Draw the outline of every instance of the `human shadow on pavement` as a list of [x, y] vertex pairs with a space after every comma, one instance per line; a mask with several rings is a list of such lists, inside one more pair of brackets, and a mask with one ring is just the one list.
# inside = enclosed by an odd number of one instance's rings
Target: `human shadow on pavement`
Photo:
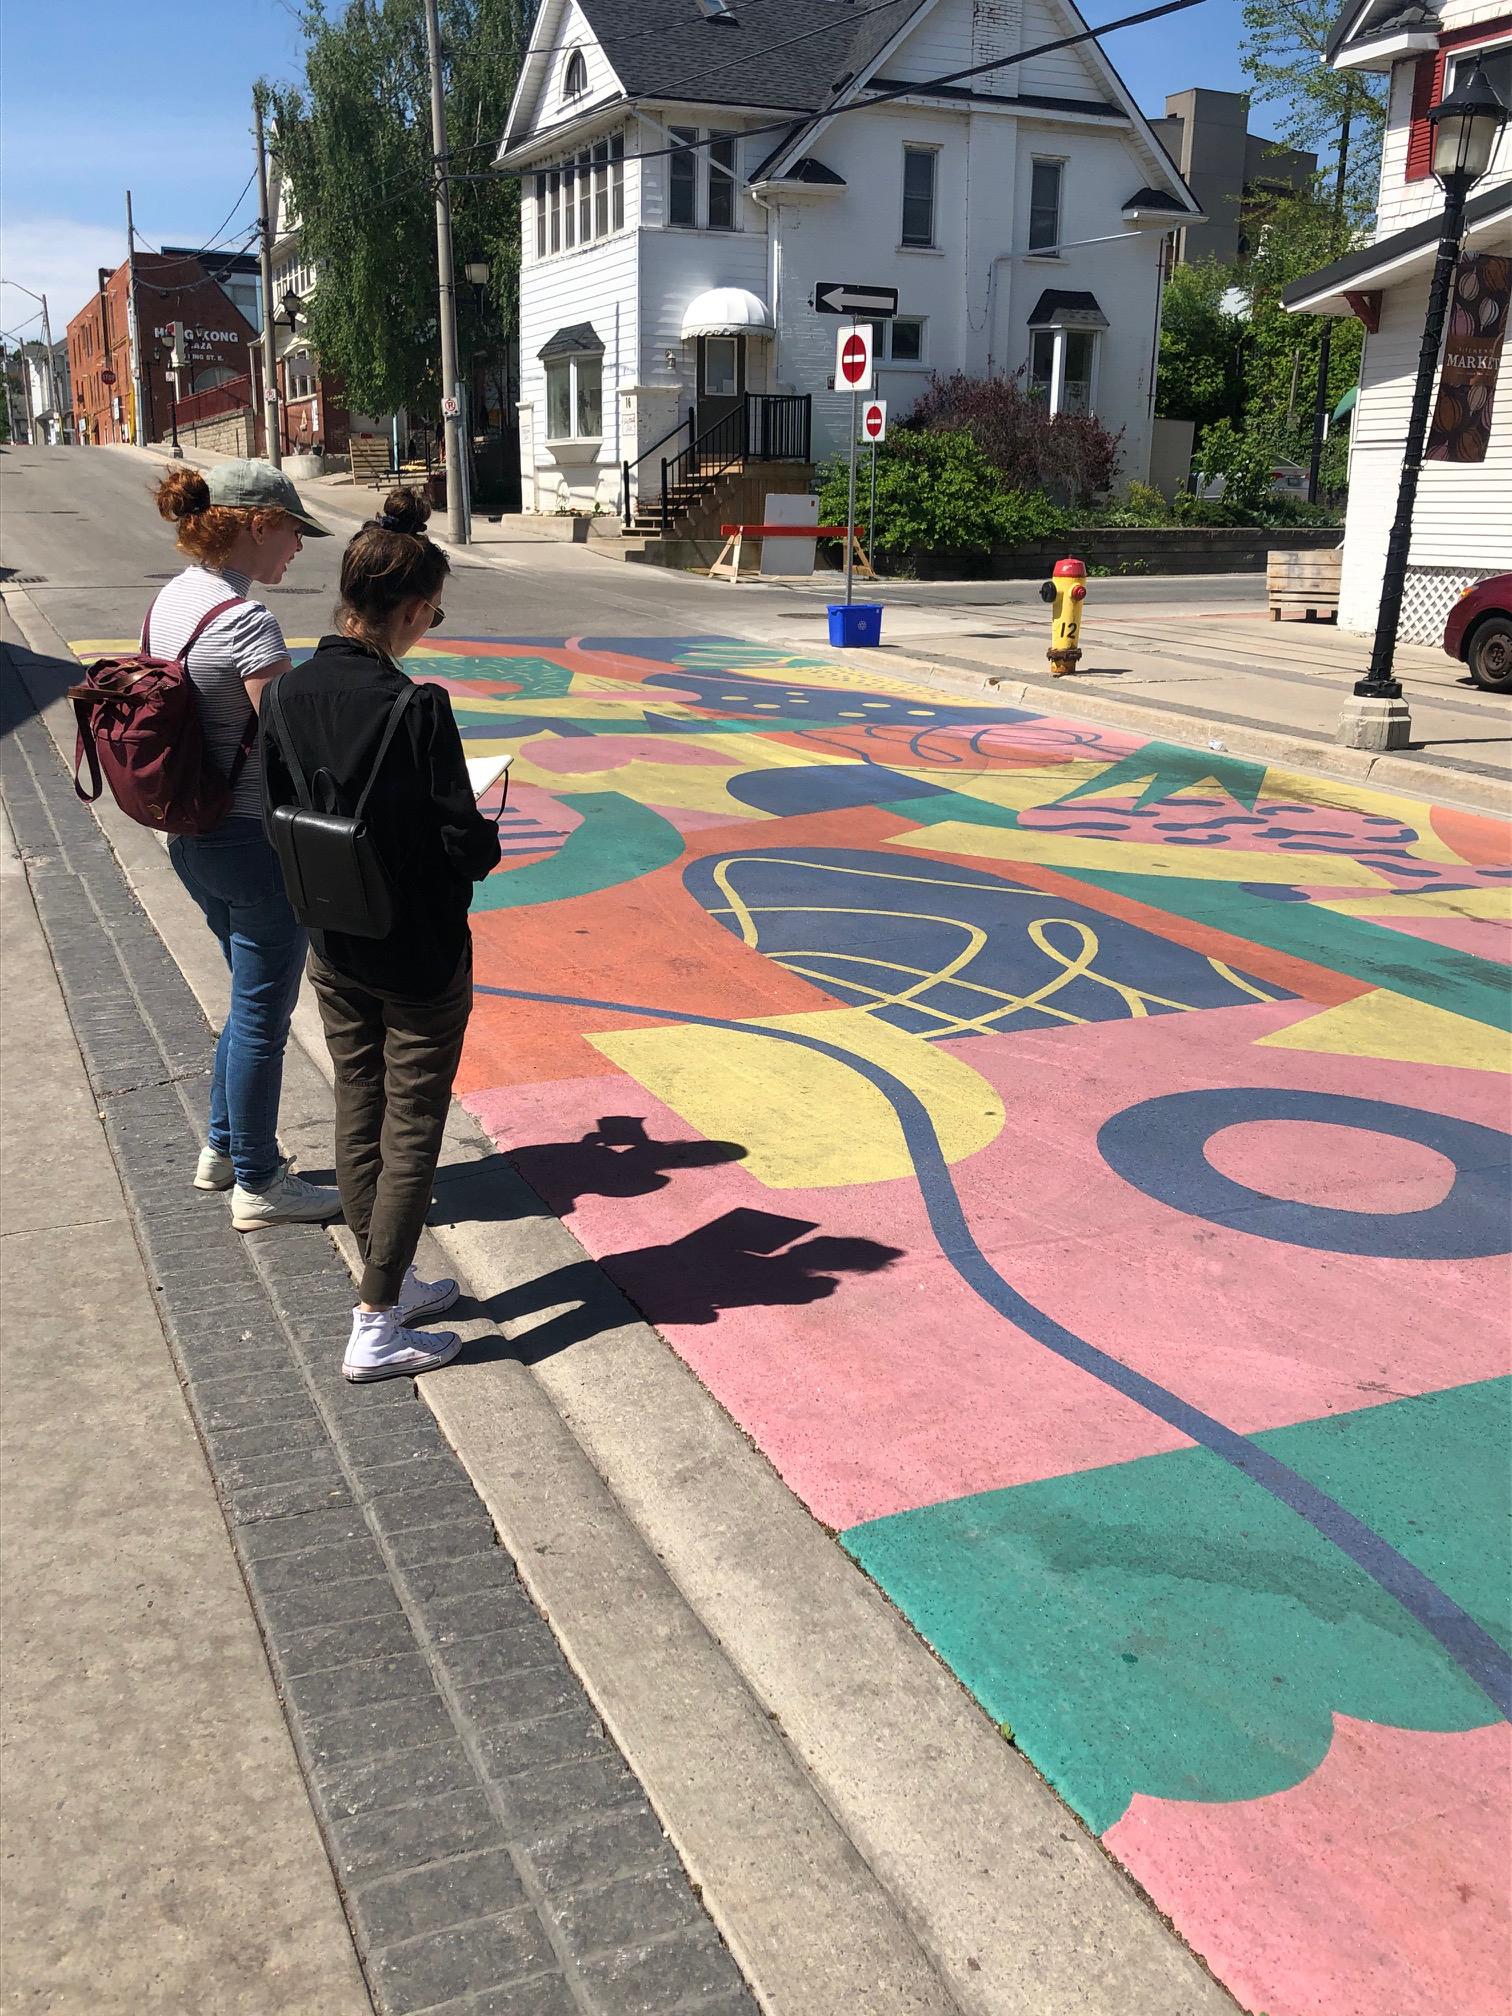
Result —
[[876, 1273], [893, 1264], [904, 1251], [870, 1239], [819, 1234], [816, 1222], [742, 1207], [730, 1211], [674, 1241], [574, 1263], [491, 1299], [481, 1312], [501, 1327], [515, 1328], [537, 1315], [544, 1319], [498, 1344], [468, 1351], [469, 1359], [502, 1355], [530, 1365], [642, 1317], [654, 1325], [698, 1325], [716, 1322], [723, 1311], [739, 1307], [807, 1305], [834, 1295], [844, 1274]]
[[[740, 1143], [716, 1140], [664, 1141], [651, 1137], [639, 1115], [601, 1116], [596, 1127], [575, 1140], [526, 1144], [474, 1163], [452, 1163], [438, 1171], [432, 1224], [499, 1216], [479, 1201], [491, 1192], [485, 1179], [489, 1164], [503, 1163], [513, 1169], [558, 1218], [570, 1216], [579, 1198], [589, 1195], [629, 1199], [666, 1188], [674, 1171], [720, 1165], [744, 1159], [749, 1151]], [[511, 1215], [518, 1215], [514, 1192], [496, 1192], [496, 1206], [507, 1202]], [[465, 1197], [458, 1188], [465, 1177]]]

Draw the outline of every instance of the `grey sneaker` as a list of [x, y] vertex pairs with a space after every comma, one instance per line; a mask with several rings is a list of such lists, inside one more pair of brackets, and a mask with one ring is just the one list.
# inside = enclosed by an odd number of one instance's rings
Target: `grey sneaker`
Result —
[[395, 1311], [396, 1320], [401, 1326], [427, 1320], [442, 1313], [453, 1306], [460, 1294], [458, 1283], [453, 1279], [444, 1277], [431, 1282], [420, 1280], [412, 1264], [404, 1277]]
[[222, 1192], [231, 1188], [235, 1181], [234, 1168], [230, 1157], [208, 1146], [201, 1149], [192, 1185], [201, 1191]]
[[245, 1232], [281, 1223], [323, 1223], [340, 1215], [342, 1208], [339, 1190], [315, 1186], [294, 1174], [288, 1161], [282, 1164], [274, 1181], [261, 1191], [251, 1191], [238, 1184], [232, 1189], [232, 1225], [238, 1232]]
[[368, 1313], [356, 1308], [342, 1368], [344, 1377], [352, 1383], [365, 1383], [401, 1376], [415, 1376], [448, 1364], [460, 1352], [462, 1339], [455, 1333], [441, 1332], [423, 1335], [402, 1326], [394, 1309]]

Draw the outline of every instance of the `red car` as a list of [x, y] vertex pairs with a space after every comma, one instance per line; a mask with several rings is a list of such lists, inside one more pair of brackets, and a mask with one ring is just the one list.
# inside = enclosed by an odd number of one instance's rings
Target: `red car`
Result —
[[1449, 612], [1442, 645], [1449, 656], [1466, 663], [1476, 684], [1487, 690], [1512, 692], [1512, 574], [1499, 574], [1466, 589]]

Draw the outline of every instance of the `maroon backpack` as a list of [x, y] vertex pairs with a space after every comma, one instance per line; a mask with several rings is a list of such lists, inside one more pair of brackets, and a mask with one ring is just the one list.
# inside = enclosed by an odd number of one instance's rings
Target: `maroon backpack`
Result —
[[[81, 683], [68, 689], [78, 724], [74, 783], [79, 799], [92, 804], [101, 796], [103, 775], [120, 810], [139, 824], [170, 834], [203, 834], [220, 824], [230, 811], [235, 785], [256, 738], [258, 718], [249, 701], [249, 717], [228, 775], [223, 775], [205, 745], [196, 692], [187, 670], [188, 655], [208, 626], [244, 599], [232, 596], [204, 614], [176, 658], [165, 660], [150, 654], [150, 610], [138, 654], [100, 659], [89, 666]], [[79, 766], [87, 759], [91, 790], [79, 783]]]

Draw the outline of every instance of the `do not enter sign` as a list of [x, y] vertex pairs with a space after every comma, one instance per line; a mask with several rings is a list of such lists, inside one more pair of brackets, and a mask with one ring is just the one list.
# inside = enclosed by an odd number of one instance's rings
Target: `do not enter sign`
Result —
[[872, 380], [872, 332], [869, 325], [862, 325], [838, 333], [837, 344], [836, 388], [858, 392], [870, 391]]
[[884, 441], [886, 436], [887, 406], [886, 401], [874, 400], [867, 403], [862, 412], [862, 432], [865, 439], [874, 444]]

